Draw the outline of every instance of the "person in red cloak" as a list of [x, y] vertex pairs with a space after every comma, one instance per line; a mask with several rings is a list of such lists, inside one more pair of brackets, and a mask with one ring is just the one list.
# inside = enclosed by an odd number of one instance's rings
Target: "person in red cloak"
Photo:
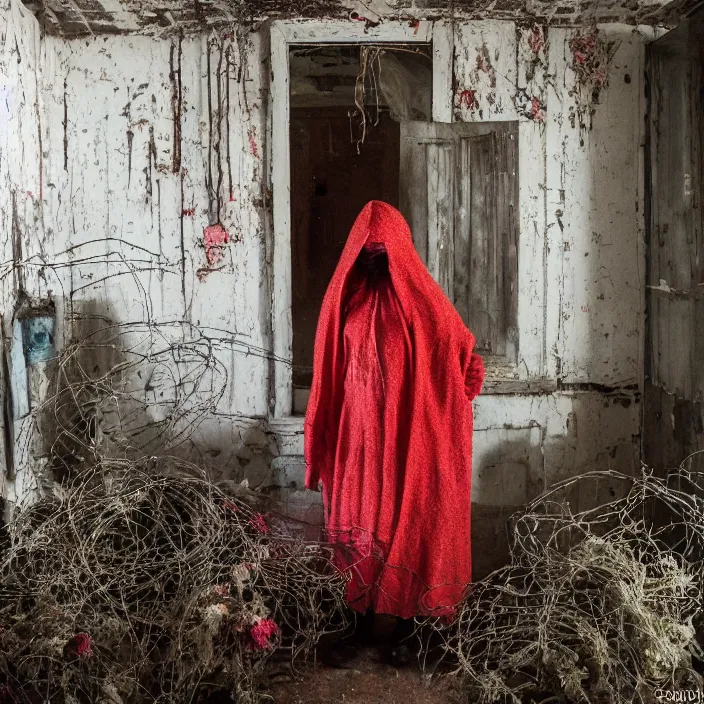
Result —
[[315, 489], [322, 485], [327, 537], [336, 547], [336, 564], [348, 574], [347, 599], [353, 610], [391, 615], [407, 620], [422, 614], [451, 618], [471, 579], [470, 502], [473, 417], [471, 401], [479, 394], [485, 373], [481, 357], [474, 353], [475, 339], [416, 252], [407, 222], [395, 208], [377, 200], [366, 205], [354, 224], [323, 301], [315, 339], [313, 381], [305, 419], [306, 488]]

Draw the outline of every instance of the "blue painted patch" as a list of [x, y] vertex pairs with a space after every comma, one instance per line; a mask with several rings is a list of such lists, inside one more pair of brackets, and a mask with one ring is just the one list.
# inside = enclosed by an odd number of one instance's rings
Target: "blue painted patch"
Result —
[[55, 356], [54, 343], [54, 317], [38, 317], [28, 318], [21, 321], [22, 329], [23, 342], [26, 364], [31, 365], [50, 360]]

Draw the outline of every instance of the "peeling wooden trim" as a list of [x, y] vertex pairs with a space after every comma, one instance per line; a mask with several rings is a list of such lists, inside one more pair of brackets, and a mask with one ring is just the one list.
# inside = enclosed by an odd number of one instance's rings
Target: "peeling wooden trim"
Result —
[[552, 379], [534, 379], [530, 380], [510, 379], [486, 379], [482, 388], [482, 395], [491, 394], [495, 395], [499, 394], [512, 395], [538, 395], [554, 393], [558, 388], [558, 384], [556, 380]]
[[274, 397], [271, 401], [270, 408], [273, 418], [282, 418], [290, 415], [292, 411], [292, 311], [290, 193], [290, 152], [289, 129], [290, 104], [289, 95], [289, 42], [285, 26], [275, 22], [271, 28], [271, 62], [272, 78], [271, 101], [272, 129], [272, 182], [273, 216], [273, 254], [272, 321], [274, 361]]
[[272, 32], [275, 27], [285, 37], [285, 41], [290, 44], [303, 43], [337, 43], [341, 44], [358, 43], [430, 43], [433, 38], [433, 22], [425, 20], [418, 22], [417, 26], [410, 26], [407, 21], [386, 21], [376, 26], [368, 27], [362, 22], [351, 22], [347, 20], [281, 20], [273, 23]]
[[433, 121], [447, 123], [452, 122], [453, 118], [452, 101], [452, 85], [454, 50], [453, 52], [454, 37], [453, 24], [448, 21], [439, 21], [434, 23], [432, 35], [433, 68], [432, 87], [433, 92], [432, 103], [432, 111]]

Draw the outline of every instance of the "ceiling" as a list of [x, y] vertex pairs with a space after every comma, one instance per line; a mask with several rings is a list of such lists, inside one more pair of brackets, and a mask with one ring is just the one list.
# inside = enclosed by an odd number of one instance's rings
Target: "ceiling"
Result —
[[38, 17], [46, 33], [70, 38], [110, 33], [147, 33], [151, 34], [188, 33], [239, 23], [257, 23], [269, 18], [318, 18], [322, 17], [349, 18], [352, 10], [372, 22], [382, 18], [429, 19], [453, 14], [458, 17], [495, 18], [545, 22], [562, 25], [579, 25], [594, 21], [673, 25], [702, 4], [704, 0], [365, 0], [222, 0], [26, 0], [26, 4]]

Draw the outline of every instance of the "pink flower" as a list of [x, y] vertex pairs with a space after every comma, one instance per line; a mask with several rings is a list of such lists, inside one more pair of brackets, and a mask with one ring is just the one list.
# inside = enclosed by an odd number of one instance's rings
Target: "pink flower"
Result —
[[79, 657], [90, 657], [92, 654], [92, 639], [90, 635], [86, 633], [78, 633], [72, 638], [71, 644], [74, 651]]
[[266, 534], [270, 532], [270, 530], [262, 514], [256, 513], [249, 522], [249, 525], [258, 533], [262, 534]]
[[251, 639], [250, 648], [257, 650], [264, 650], [273, 646], [270, 639], [279, 633], [279, 629], [276, 623], [271, 619], [262, 619], [250, 628], [249, 634]]

